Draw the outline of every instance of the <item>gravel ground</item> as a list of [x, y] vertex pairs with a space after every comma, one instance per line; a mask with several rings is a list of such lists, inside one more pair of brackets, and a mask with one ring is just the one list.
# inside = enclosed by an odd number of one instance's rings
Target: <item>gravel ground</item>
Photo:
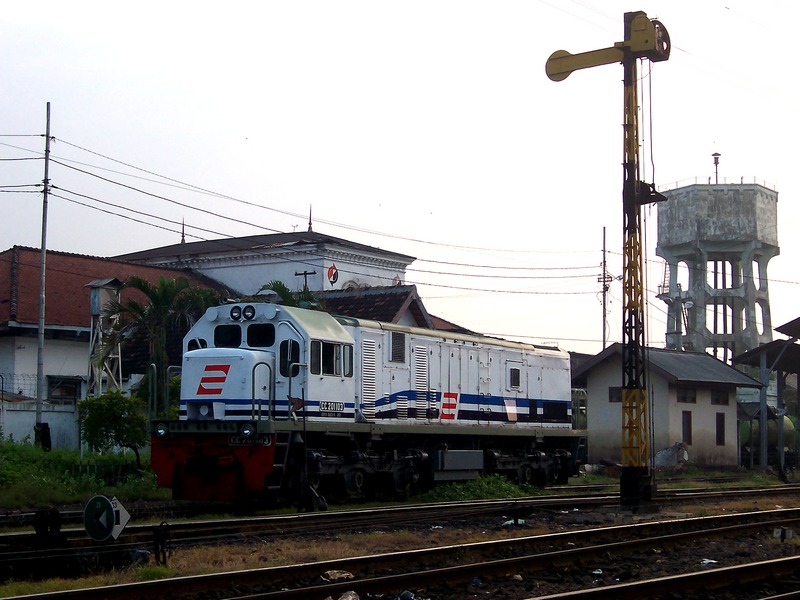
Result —
[[[449, 587], [407, 590], [403, 596], [399, 593], [380, 596], [365, 596], [360, 600], [462, 600], [488, 597], [494, 600], [518, 600], [645, 579], [662, 577], [800, 554], [800, 531], [797, 538], [783, 542], [774, 538], [771, 530], [731, 537], [693, 541], [688, 547], [681, 545], [644, 548], [628, 556], [599, 555], [595, 559], [544, 572], [521, 572], [502, 578], [493, 579], [476, 572], [472, 581], [466, 584]], [[566, 512], [557, 514], [545, 514], [530, 518], [516, 530], [518, 535], [524, 535], [534, 529], [536, 533], [563, 531], [577, 527], [600, 526], [631, 519], [630, 515], [598, 512]], [[697, 597], [721, 599], [754, 598], [800, 589], [800, 578], [752, 587], [739, 587], [733, 592], [706, 594]], [[481, 529], [498, 528], [497, 523], [484, 523], [463, 528], [465, 538]], [[671, 515], [657, 513], [643, 518], [664, 518]], [[784, 499], [783, 506], [791, 506], [793, 499]], [[356, 596], [346, 596], [342, 599], [355, 600]], [[432, 546], [436, 541], [426, 535]], [[685, 595], [672, 597], [689, 598], [694, 596]]]

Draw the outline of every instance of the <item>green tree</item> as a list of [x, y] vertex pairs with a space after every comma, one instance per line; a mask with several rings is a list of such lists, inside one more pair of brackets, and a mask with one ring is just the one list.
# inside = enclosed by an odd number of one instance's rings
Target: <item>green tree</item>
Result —
[[141, 466], [139, 449], [146, 444], [147, 439], [145, 402], [135, 394], [129, 396], [119, 390], [109, 390], [98, 396], [90, 396], [78, 403], [78, 412], [82, 438], [93, 450], [106, 451], [116, 448], [130, 448], [136, 456], [137, 466]]
[[160, 399], [161, 410], [167, 415], [169, 408], [169, 399], [167, 391], [167, 375], [168, 371], [167, 338], [168, 331], [177, 327], [189, 328], [208, 307], [219, 304], [221, 297], [219, 292], [205, 288], [193, 287], [185, 277], [168, 280], [162, 276], [155, 284], [141, 277], [132, 276], [123, 285], [123, 294], [125, 289], [135, 290], [140, 293], [124, 301], [111, 300], [103, 309], [105, 316], [118, 321], [112, 333], [113, 341], [105, 347], [109, 350], [118, 341], [122, 342], [136, 335], [144, 335], [148, 341], [150, 362], [156, 366], [157, 395]]

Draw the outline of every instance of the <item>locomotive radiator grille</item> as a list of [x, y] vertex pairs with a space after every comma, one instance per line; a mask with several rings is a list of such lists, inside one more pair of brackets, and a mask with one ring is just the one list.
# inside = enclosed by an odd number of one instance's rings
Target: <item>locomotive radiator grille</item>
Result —
[[377, 343], [373, 340], [363, 340], [361, 352], [362, 354], [362, 374], [361, 397], [361, 408], [363, 416], [368, 419], [373, 419], [375, 416], [375, 405], [377, 397], [377, 377], [376, 373], [377, 369], [376, 365], [377, 355]]
[[424, 346], [416, 346], [414, 349], [414, 383], [416, 395], [415, 404], [415, 417], [418, 419], [426, 419], [430, 402], [429, 385], [429, 369], [427, 348]]

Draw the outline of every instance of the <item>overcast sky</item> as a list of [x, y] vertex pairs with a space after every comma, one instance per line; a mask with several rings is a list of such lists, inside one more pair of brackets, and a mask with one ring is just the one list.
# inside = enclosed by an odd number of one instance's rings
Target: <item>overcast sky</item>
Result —
[[[800, 11], [796, 2], [586, 0], [343, 2], [43, 2], [8, 3], [0, 14], [0, 168], [4, 223], [0, 231], [0, 248], [41, 245], [42, 187], [9, 188], [42, 183], [46, 102], [51, 102], [52, 156], [47, 248], [105, 257], [179, 242], [182, 221], [189, 241], [306, 229], [311, 209], [314, 230], [417, 257], [406, 279], [417, 286], [430, 312], [475, 330], [530, 342], [558, 342], [564, 349], [595, 353], [601, 349], [602, 317], [599, 277], [605, 226], [610, 274], [621, 275], [623, 73], [619, 64], [579, 71], [558, 84], [545, 77], [545, 61], [558, 48], [575, 53], [609, 47], [623, 39], [623, 13], [638, 9], [663, 22], [674, 44], [669, 61], [642, 65], [643, 178], [661, 187], [707, 182], [714, 173], [711, 153], [721, 153], [720, 180], [762, 183], [779, 191], [779, 255], [768, 265], [773, 326], [798, 318], [800, 244], [792, 226], [799, 223], [797, 162], [798, 116], [796, 25]], [[645, 208], [651, 344], [663, 347], [666, 306], [654, 297], [665, 273], [656, 251], [656, 210]], [[609, 293], [608, 340], [621, 340], [621, 281], [613, 282]]]

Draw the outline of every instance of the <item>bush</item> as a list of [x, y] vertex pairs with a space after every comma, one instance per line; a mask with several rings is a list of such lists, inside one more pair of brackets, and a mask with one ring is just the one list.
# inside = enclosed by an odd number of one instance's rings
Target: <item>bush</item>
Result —
[[124, 472], [131, 460], [120, 452], [101, 455], [55, 449], [49, 452], [30, 443], [18, 443], [3, 439], [0, 443], [0, 509], [11, 510], [23, 509], [27, 510], [62, 505], [83, 504], [95, 495], [117, 496], [121, 500], [164, 500], [169, 498], [169, 490], [162, 490], [156, 487], [154, 474], [148, 470], [128, 469], [132, 475], [106, 480], [104, 475], [109, 472]]
[[461, 483], [451, 483], [440, 485], [414, 499], [423, 502], [463, 501], [502, 498], [511, 498], [543, 494], [542, 489], [529, 486], [519, 486], [506, 477], [497, 474], [481, 477], [474, 480]]
[[94, 450], [107, 451], [116, 448], [129, 448], [136, 454], [137, 465], [141, 463], [138, 449], [145, 445], [147, 438], [146, 425], [147, 421], [145, 404], [137, 395], [133, 394], [129, 396], [118, 390], [110, 390], [98, 396], [91, 396], [79, 402], [79, 417], [84, 441]]

